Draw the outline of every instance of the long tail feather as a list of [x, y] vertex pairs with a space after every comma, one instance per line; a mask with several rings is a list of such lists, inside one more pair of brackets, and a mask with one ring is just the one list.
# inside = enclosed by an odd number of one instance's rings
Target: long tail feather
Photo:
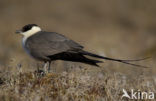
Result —
[[149, 67], [144, 66], [131, 63], [128, 62], [139, 61], [140, 61], [148, 59], [150, 57], [140, 59], [132, 60], [124, 60], [111, 58], [98, 55], [84, 51], [82, 51], [80, 52], [84, 55], [86, 55], [94, 57], [103, 59], [108, 60], [119, 62], [130, 65], [140, 67], [147, 68]]

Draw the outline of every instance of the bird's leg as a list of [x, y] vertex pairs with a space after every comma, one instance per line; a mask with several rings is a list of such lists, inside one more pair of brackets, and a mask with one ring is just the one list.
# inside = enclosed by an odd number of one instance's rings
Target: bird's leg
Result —
[[48, 74], [50, 72], [51, 62], [50, 60], [48, 63]]
[[48, 69], [47, 68], [49, 64], [49, 62], [44, 62], [44, 72], [47, 73], [48, 73]]
[[51, 61], [47, 61], [46, 63], [45, 61], [44, 68], [45, 73], [49, 73], [50, 71]]

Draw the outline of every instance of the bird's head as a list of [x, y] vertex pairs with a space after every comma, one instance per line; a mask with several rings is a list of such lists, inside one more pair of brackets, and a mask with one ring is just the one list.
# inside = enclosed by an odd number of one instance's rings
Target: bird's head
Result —
[[38, 25], [34, 24], [27, 24], [29, 25], [25, 25], [21, 30], [17, 30], [16, 33], [18, 34], [22, 34], [24, 36], [30, 36], [40, 31], [41, 31], [41, 29]]

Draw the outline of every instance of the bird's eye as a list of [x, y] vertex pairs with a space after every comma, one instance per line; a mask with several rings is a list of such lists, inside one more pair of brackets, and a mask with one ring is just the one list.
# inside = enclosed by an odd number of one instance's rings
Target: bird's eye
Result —
[[22, 31], [25, 32], [31, 29], [33, 27], [31, 26], [26, 26], [24, 27], [23, 27]]
[[25, 25], [22, 29], [23, 32], [25, 32], [32, 29], [33, 26], [38, 26], [35, 24], [27, 24], [29, 25]]

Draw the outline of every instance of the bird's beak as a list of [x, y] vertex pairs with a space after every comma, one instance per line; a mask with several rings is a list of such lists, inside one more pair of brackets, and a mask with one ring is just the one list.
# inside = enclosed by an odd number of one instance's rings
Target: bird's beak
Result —
[[20, 30], [16, 30], [16, 32], [14, 33], [19, 34], [23, 32]]

